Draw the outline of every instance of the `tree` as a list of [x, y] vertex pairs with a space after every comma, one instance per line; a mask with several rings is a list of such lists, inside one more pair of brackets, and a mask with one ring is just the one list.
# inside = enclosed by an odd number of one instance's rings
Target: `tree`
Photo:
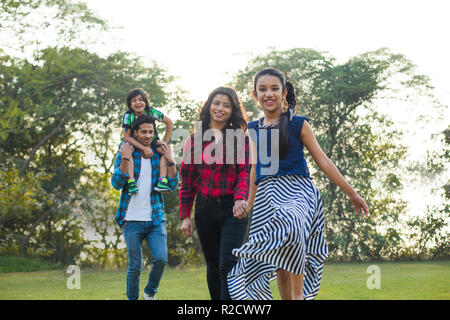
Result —
[[[130, 57], [129, 54], [119, 52], [104, 58], [82, 49], [57, 48], [48, 48], [41, 51], [34, 64], [27, 60], [5, 56], [0, 68], [3, 81], [0, 87], [0, 92], [3, 99], [0, 104], [1, 111], [6, 113], [9, 107], [14, 105], [20, 116], [7, 119], [9, 125], [4, 138], [0, 142], [2, 152], [1, 159], [18, 168], [19, 175], [23, 176], [29, 172], [43, 172], [53, 177], [42, 185], [48, 194], [56, 195], [60, 200], [69, 199], [71, 194], [76, 191], [82, 175], [89, 175], [89, 166], [95, 165], [82, 160], [92, 149], [97, 157], [97, 161], [103, 168], [103, 174], [109, 174], [113, 157], [119, 142], [121, 127], [121, 116], [126, 109], [125, 100], [126, 93], [130, 88], [138, 86], [148, 88], [153, 103], [164, 104], [166, 98], [165, 85], [173, 79], [156, 65], [150, 68], [143, 66], [139, 59]], [[54, 205], [35, 213], [35, 220], [20, 244], [23, 250], [39, 224], [53, 215]], [[115, 132], [117, 139], [113, 141]]]
[[407, 254], [413, 255], [419, 259], [448, 259], [450, 256], [450, 232], [447, 230], [450, 222], [450, 183], [449, 179], [450, 147], [450, 126], [443, 131], [432, 136], [430, 141], [437, 141], [436, 150], [428, 151], [425, 159], [414, 164], [410, 169], [414, 177], [419, 180], [422, 185], [432, 186], [431, 193], [440, 197], [442, 202], [438, 204], [428, 206], [424, 216], [418, 216], [410, 218], [407, 222], [407, 226], [413, 231], [407, 236], [410, 244], [407, 248]]
[[405, 159], [406, 148], [400, 144], [401, 132], [395, 129], [389, 117], [378, 112], [376, 102], [396, 90], [407, 90], [427, 92], [431, 89], [427, 77], [415, 73], [415, 66], [402, 55], [391, 53], [386, 47], [376, 51], [364, 53], [339, 65], [330, 55], [310, 49], [294, 49], [283, 51], [273, 50], [267, 54], [254, 57], [246, 68], [237, 72], [231, 83], [239, 92], [244, 105], [254, 119], [261, 114], [251, 99], [252, 80], [257, 71], [269, 67], [277, 68], [286, 73], [289, 80], [293, 81], [296, 90], [298, 106], [296, 112], [307, 116], [322, 148], [352, 185], [368, 202], [371, 212], [371, 220], [364, 220], [354, 215], [351, 204], [333, 182], [314, 166], [311, 157], [308, 160], [314, 180], [322, 194], [326, 215], [326, 234], [332, 259], [355, 260], [392, 258], [398, 256], [401, 239], [399, 231], [396, 227], [400, 215], [405, 212], [406, 203], [399, 198], [398, 193], [402, 186], [400, 163]]
[[149, 65], [144, 64], [140, 58], [125, 52], [115, 52], [104, 57], [92, 51], [91, 46], [102, 42], [108, 35], [104, 33], [111, 26], [91, 12], [83, 2], [73, 2], [66, 0], [32, 0], [22, 1], [6, 0], [1, 2], [0, 21], [0, 38], [5, 39], [0, 56], [0, 162], [8, 161], [4, 171], [17, 178], [17, 183], [5, 184], [5, 192], [0, 193], [0, 202], [7, 204], [14, 199], [15, 193], [21, 192], [25, 195], [20, 202], [21, 211], [12, 215], [9, 209], [3, 211], [1, 218], [15, 221], [14, 228], [1, 229], [0, 241], [12, 240], [7, 244], [12, 248], [20, 248], [21, 253], [40, 252], [49, 258], [65, 262], [71, 261], [91, 244], [82, 237], [88, 223], [93, 226], [105, 249], [118, 248], [120, 236], [114, 221], [115, 208], [111, 211], [118, 194], [109, 184], [113, 161], [120, 139], [122, 114], [126, 111], [125, 95], [131, 88], [142, 87], [149, 93], [151, 104], [159, 109], [168, 110], [176, 104], [188, 104], [181, 91], [167, 89], [174, 79], [154, 61]]

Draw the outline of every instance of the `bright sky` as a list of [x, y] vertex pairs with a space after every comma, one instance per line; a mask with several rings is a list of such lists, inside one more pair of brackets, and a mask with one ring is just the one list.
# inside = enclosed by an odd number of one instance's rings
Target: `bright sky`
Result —
[[[188, 91], [191, 98], [202, 102], [213, 89], [231, 80], [231, 75], [245, 66], [248, 60], [248, 53], [259, 54], [267, 52], [269, 46], [281, 50], [296, 48], [311, 48], [321, 51], [327, 51], [341, 62], [355, 55], [385, 47], [404, 55], [419, 67], [418, 71], [429, 76], [439, 100], [450, 106], [450, 43], [448, 34], [450, 27], [448, 1], [385, 0], [370, 1], [366, 0], [318, 0], [314, 1], [292, 0], [160, 0], [156, 1], [122, 0], [86, 0], [88, 6], [102, 17], [124, 28], [114, 34], [116, 41], [111, 50], [125, 50], [156, 61], [176, 77], [179, 85]], [[400, 120], [409, 116], [404, 122], [413, 131], [415, 115], [399, 109], [393, 116]], [[411, 152], [422, 157], [423, 151], [417, 144], [416, 138], [410, 138]], [[421, 199], [424, 195], [421, 189], [406, 190], [410, 199]], [[431, 129], [440, 130], [448, 126], [450, 118], [447, 114], [446, 119]], [[421, 145], [426, 145], [429, 135], [417, 135], [422, 137]]]
[[210, 91], [230, 80], [232, 74], [245, 65], [248, 60], [246, 53], [265, 53], [270, 46], [280, 49], [301, 48], [311, 48], [321, 51], [327, 51], [341, 61], [358, 54], [384, 47], [403, 54], [419, 66], [419, 70], [431, 77], [441, 98], [450, 103], [450, 43], [447, 38], [450, 27], [448, 1], [382, 0], [373, 1], [347, 0], [332, 1], [326, 0], [307, 1], [299, 0], [160, 0], [156, 1], [132, 0], [86, 0], [90, 8], [113, 23], [124, 27], [122, 31], [114, 33], [117, 38], [116, 48], [134, 52], [141, 56], [153, 59], [168, 69], [171, 74], [179, 77], [178, 83], [190, 92], [192, 99], [203, 101]]

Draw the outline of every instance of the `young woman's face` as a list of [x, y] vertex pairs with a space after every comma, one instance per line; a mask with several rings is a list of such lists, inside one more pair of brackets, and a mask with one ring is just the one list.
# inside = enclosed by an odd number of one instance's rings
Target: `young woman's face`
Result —
[[264, 112], [269, 112], [271, 113], [276, 111], [281, 110], [283, 100], [286, 96], [287, 90], [283, 90], [282, 84], [279, 78], [275, 76], [269, 75], [264, 75], [259, 77], [256, 84], [256, 91], [253, 91], [253, 95], [255, 99], [260, 105]]
[[142, 115], [144, 114], [145, 106], [146, 105], [142, 95], [139, 94], [138, 96], [132, 98], [131, 101], [131, 108], [136, 115]]
[[219, 123], [226, 123], [229, 119], [231, 117], [232, 111], [232, 105], [230, 100], [228, 96], [223, 94], [219, 94], [215, 95], [212, 101], [210, 109], [210, 115], [211, 121], [213, 121]]

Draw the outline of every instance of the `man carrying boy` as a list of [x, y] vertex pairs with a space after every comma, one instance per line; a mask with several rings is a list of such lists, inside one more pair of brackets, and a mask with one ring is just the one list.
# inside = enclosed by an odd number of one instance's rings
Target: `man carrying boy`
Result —
[[[141, 87], [128, 91], [126, 99], [128, 111], [123, 114], [122, 124], [124, 141], [129, 143], [136, 148], [140, 149], [146, 159], [153, 155], [153, 150], [160, 154], [160, 175], [158, 183], [154, 187], [156, 191], [163, 192], [169, 192], [171, 191], [167, 183], [167, 160], [164, 156], [160, 147], [163, 146], [167, 146], [173, 130], [173, 123], [171, 119], [160, 111], [150, 106], [150, 101], [147, 93]], [[155, 126], [155, 129], [152, 148], [144, 146], [137, 141], [131, 136], [131, 132], [135, 119], [143, 115], [148, 115], [153, 117], [153, 119], [164, 123], [166, 127], [166, 131], [163, 140], [160, 140]], [[131, 194], [137, 193], [139, 190], [135, 182], [134, 172], [133, 168], [134, 162], [130, 160], [129, 167], [129, 171], [128, 192]]]
[[[127, 293], [128, 299], [134, 300], [139, 298], [139, 283], [142, 266], [142, 242], [145, 238], [151, 250], [153, 260], [153, 264], [143, 296], [144, 300], [154, 300], [161, 279], [167, 262], [167, 234], [164, 213], [164, 202], [161, 193], [153, 190], [158, 181], [160, 168], [159, 164], [161, 156], [157, 152], [153, 152], [151, 158], [145, 158], [141, 151], [127, 142], [123, 142], [114, 162], [114, 172], [110, 180], [114, 188], [121, 191], [120, 201], [116, 215], [116, 221], [123, 229], [128, 252]], [[153, 117], [148, 116], [141, 116], [136, 119], [131, 132], [133, 138], [145, 147], [151, 147], [155, 130]], [[177, 189], [179, 178], [175, 165], [172, 151], [168, 145], [161, 146], [163, 156], [168, 160], [167, 180], [169, 188], [173, 191]], [[130, 195], [128, 191], [129, 185], [128, 181], [129, 175], [128, 170], [130, 161], [134, 161], [134, 176], [140, 192]]]

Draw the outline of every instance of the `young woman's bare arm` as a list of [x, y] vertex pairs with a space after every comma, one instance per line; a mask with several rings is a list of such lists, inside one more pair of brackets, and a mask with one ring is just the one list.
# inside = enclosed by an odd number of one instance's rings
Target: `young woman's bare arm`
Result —
[[368, 216], [368, 207], [366, 203], [345, 179], [334, 164], [325, 154], [318, 143], [310, 125], [305, 121], [302, 128], [301, 135], [301, 139], [304, 144], [319, 167], [349, 198], [352, 202], [355, 208], [355, 212]]

